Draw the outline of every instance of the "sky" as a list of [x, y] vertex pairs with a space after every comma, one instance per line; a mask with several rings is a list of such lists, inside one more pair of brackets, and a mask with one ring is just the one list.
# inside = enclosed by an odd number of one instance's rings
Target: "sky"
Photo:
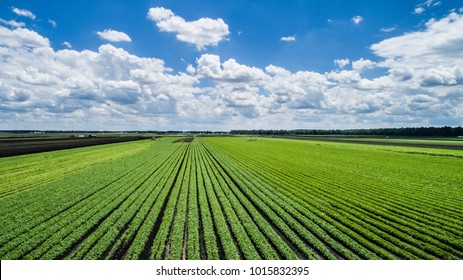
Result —
[[0, 6], [0, 130], [221, 130], [244, 129], [332, 129], [433, 126], [463, 126], [463, 1], [451, 0], [388, 1], [340, 0], [254, 0], [224, 0], [220, 1], [190, 0], [111, 1], [3, 0]]

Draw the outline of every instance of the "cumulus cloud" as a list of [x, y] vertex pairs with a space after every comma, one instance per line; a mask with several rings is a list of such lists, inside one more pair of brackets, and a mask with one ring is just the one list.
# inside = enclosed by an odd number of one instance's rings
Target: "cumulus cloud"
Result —
[[11, 30], [5, 27], [0, 26], [0, 38], [1, 36], [0, 46], [13, 47], [13, 48], [18, 47], [24, 46], [31, 47], [47, 47], [51, 44], [48, 39], [41, 36], [37, 33], [28, 29], [22, 28], [18, 28]]
[[31, 12], [31, 11], [24, 9], [19, 9], [15, 7], [12, 7], [12, 12], [13, 12], [18, 15], [21, 16], [30, 18], [34, 20], [36, 19], [36, 15]]
[[370, 60], [361, 58], [360, 60], [354, 61], [352, 63], [352, 69], [357, 70], [355, 71], [361, 72], [365, 69], [371, 69], [375, 67], [376, 65], [376, 63]]
[[363, 21], [363, 17], [358, 15], [356, 16], [355, 16], [351, 19], [354, 24], [358, 24]]
[[447, 86], [452, 85], [463, 84], [463, 67], [451, 67], [439, 66], [434, 68], [431, 68], [422, 72], [421, 77], [421, 85], [426, 86], [432, 86], [445, 85]]
[[203, 18], [193, 21], [187, 21], [170, 10], [162, 7], [158, 7], [154, 8], [150, 8], [147, 15], [148, 19], [155, 22], [157, 27], [164, 32], [176, 33], [176, 38], [180, 41], [195, 45], [198, 50], [203, 50], [208, 46], [216, 46], [220, 41], [225, 40], [228, 35], [230, 34], [228, 26], [221, 18], [214, 19], [208, 18]]
[[[0, 82], [4, 90], [0, 98], [5, 101], [0, 104], [0, 119], [10, 119], [4, 114], [12, 110], [29, 121], [26, 127], [44, 128], [58, 124], [65, 129], [71, 129], [82, 124], [103, 129], [107, 126], [117, 129], [118, 123], [126, 129], [135, 123], [139, 124], [151, 120], [154, 125], [165, 120], [165, 115], [177, 114], [180, 104], [188, 103], [196, 90], [194, 86], [198, 83], [197, 78], [182, 73], [172, 74], [170, 68], [165, 67], [163, 60], [135, 56], [122, 49], [109, 45], [101, 45], [97, 51], [53, 50], [50, 46], [48, 39], [32, 31], [20, 28], [12, 30], [0, 26], [0, 58], [9, 60], [0, 69]], [[154, 126], [144, 126], [148, 129]]]
[[286, 107], [293, 109], [319, 109], [323, 106], [323, 102], [325, 98], [325, 93], [330, 85], [334, 85], [330, 82], [329, 82], [326, 76], [319, 73], [308, 71], [299, 71], [295, 73], [292, 73], [285, 69], [271, 65], [266, 67], [266, 71], [273, 75], [265, 84], [266, 90], [271, 93], [272, 102], [276, 103], [272, 109], [281, 109]]
[[341, 69], [350, 64], [350, 60], [346, 58], [342, 59], [338, 59], [334, 60], [334, 64]]
[[380, 65], [390, 68], [396, 68], [411, 67], [417, 70], [422, 69], [427, 69], [435, 67], [436, 65], [457, 66], [461, 67], [463, 62], [463, 57], [459, 54], [463, 53], [463, 34], [461, 31], [463, 27], [463, 14], [452, 13], [447, 16], [439, 20], [429, 20], [426, 25], [426, 30], [404, 34], [404, 35], [387, 39], [371, 46], [372, 51], [384, 60]]
[[263, 70], [259, 68], [243, 65], [231, 58], [222, 63], [219, 56], [206, 54], [201, 56], [197, 61], [196, 73], [203, 79], [209, 79], [215, 83], [215, 87], [207, 89], [214, 95], [218, 103], [226, 106], [219, 110], [221, 114], [229, 115], [235, 117], [240, 116], [248, 119], [263, 118], [269, 115], [276, 116], [295, 110], [317, 110], [322, 108], [325, 97], [324, 92], [332, 84], [324, 75], [315, 72], [303, 71], [293, 73], [281, 67], [270, 65]]
[[216, 55], [206, 54], [197, 59], [197, 73], [202, 77], [208, 78], [218, 82], [237, 83], [251, 83], [265, 78], [264, 72], [260, 69], [255, 67], [251, 67], [247, 66], [237, 63], [235, 59], [230, 59], [222, 63], [220, 61], [220, 57]]
[[327, 78], [338, 82], [342, 84], [346, 84], [348, 85], [352, 84], [357, 83], [362, 79], [360, 75], [357, 71], [353, 71], [343, 70], [341, 71], [334, 71], [327, 73], [326, 74]]
[[[177, 72], [165, 65], [162, 59], [137, 56], [107, 43], [94, 50], [53, 49], [48, 39], [34, 31], [22, 27], [0, 26], [0, 60], [4, 62], [0, 68], [0, 127], [4, 129], [139, 129], [197, 129], [282, 128], [318, 127], [323, 128], [393, 126], [444, 125], [461, 124], [463, 112], [459, 104], [463, 104], [463, 54], [462, 15], [451, 13], [443, 18], [428, 21], [424, 30], [409, 33], [384, 40], [370, 47], [376, 58], [336, 59], [334, 70], [323, 73], [308, 71], [291, 71], [280, 66], [271, 64], [263, 68], [244, 64], [233, 58], [224, 59], [214, 54], [202, 54], [182, 72]], [[173, 18], [173, 12], [159, 11], [153, 15], [159, 20]], [[377, 78], [365, 74], [367, 69], [376, 69]]]
[[25, 25], [26, 24], [22, 22], [18, 22], [14, 20], [5, 20], [1, 18], [0, 19], [0, 24], [1, 24], [13, 27], [15, 28], [20, 27], [24, 27]]
[[195, 74], [196, 70], [194, 66], [190, 64], [188, 64], [186, 69], [187, 73], [192, 74], [192, 75]]
[[281, 37], [280, 40], [281, 41], [285, 41], [289, 42], [292, 41], [296, 41], [296, 37], [294, 36], [289, 36], [285, 37]]
[[112, 42], [129, 42], [133, 41], [131, 39], [126, 33], [110, 29], [104, 29], [106, 30], [97, 32], [97, 35], [102, 39]]

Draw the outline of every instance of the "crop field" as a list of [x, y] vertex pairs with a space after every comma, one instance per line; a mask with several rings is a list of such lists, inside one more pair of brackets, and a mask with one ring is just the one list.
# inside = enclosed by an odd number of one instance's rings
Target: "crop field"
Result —
[[463, 139], [455, 138], [442, 138], [428, 139], [420, 137], [400, 138], [371, 137], [360, 137], [320, 136], [300, 136], [283, 135], [279, 136], [272, 136], [277, 138], [305, 140], [322, 141], [345, 143], [367, 144], [372, 145], [377, 145], [400, 146], [422, 148], [432, 148], [456, 150], [463, 150]]
[[463, 150], [438, 149], [246, 137], [198, 137], [182, 138], [165, 137], [155, 140], [144, 140], [0, 158], [0, 259], [253, 259], [463, 259]]
[[66, 137], [39, 137], [35, 138], [29, 137], [20, 137], [4, 138], [0, 137], [0, 157], [4, 157], [27, 154], [41, 152], [53, 151], [57, 150], [105, 144], [132, 141], [143, 139], [147, 139], [147, 137], [137, 136], [126, 136], [122, 137], [118, 136], [107, 137], [109, 136], [97, 137], [88, 137], [83, 138], [77, 137], [70, 137], [69, 135]]

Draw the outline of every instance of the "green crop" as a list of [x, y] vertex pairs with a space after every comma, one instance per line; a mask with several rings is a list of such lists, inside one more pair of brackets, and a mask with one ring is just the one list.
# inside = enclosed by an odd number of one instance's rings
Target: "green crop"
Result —
[[193, 141], [179, 141], [171, 136], [152, 141], [145, 140], [10, 157], [0, 159], [0, 259], [307, 259], [463, 259], [463, 155], [462, 151], [375, 145], [260, 138], [249, 141], [244, 137], [195, 137]]

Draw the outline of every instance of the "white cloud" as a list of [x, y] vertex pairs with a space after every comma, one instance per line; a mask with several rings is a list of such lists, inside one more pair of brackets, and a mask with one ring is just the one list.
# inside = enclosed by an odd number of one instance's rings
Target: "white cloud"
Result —
[[57, 25], [56, 21], [49, 19], [48, 18], [48, 23], [54, 28], [58, 27], [57, 26]]
[[[461, 125], [463, 97], [463, 33], [463, 16], [453, 13], [443, 18], [429, 21], [424, 30], [387, 39], [370, 46], [377, 59], [356, 58], [353, 62], [346, 58], [336, 60], [334, 70], [324, 73], [309, 71], [293, 71], [272, 64], [264, 68], [243, 64], [232, 58], [222, 59], [218, 55], [201, 54], [193, 65], [188, 64], [183, 71], [177, 72], [165, 66], [162, 59], [136, 56], [123, 49], [106, 44], [95, 50], [78, 51], [70, 49], [54, 50], [47, 38], [29, 29], [0, 26], [0, 61], [4, 61], [0, 70], [0, 128], [7, 129], [189, 129], [288, 128], [314, 127], [319, 128], [442, 125]], [[367, 78], [363, 71], [379, 67], [376, 78]], [[161, 12], [155, 18], [170, 18], [169, 13]]]
[[350, 60], [346, 58], [342, 59], [338, 59], [334, 60], [334, 64], [341, 69], [350, 64]]
[[272, 65], [270, 65], [265, 68], [265, 70], [266, 72], [272, 75], [276, 76], [285, 77], [289, 77], [291, 74], [291, 72], [281, 67], [276, 66]]
[[271, 115], [276, 117], [294, 110], [317, 110], [323, 107], [324, 96], [323, 92], [331, 84], [323, 74], [302, 71], [293, 73], [283, 68], [272, 65], [267, 66], [264, 71], [256, 67], [251, 67], [237, 63], [233, 58], [221, 63], [219, 56], [206, 54], [201, 56], [197, 61], [197, 74], [204, 79], [209, 79], [216, 84], [213, 88], [208, 89], [215, 97], [219, 105], [218, 112], [224, 116], [230, 115], [234, 118], [244, 117], [249, 123], [251, 119], [265, 118]]
[[385, 59], [381, 64], [384, 66], [392, 68], [399, 67], [429, 68], [438, 65], [454, 66], [463, 64], [463, 57], [459, 54], [463, 53], [463, 33], [460, 31], [463, 30], [463, 16], [456, 13], [452, 13], [447, 16], [439, 20], [431, 20], [426, 24], [427, 30], [409, 33], [400, 36], [391, 38], [372, 45], [371, 48], [376, 55]]
[[352, 21], [354, 24], [358, 24], [363, 21], [363, 17], [358, 15], [356, 17], [355, 15], [352, 19]]
[[97, 32], [97, 35], [102, 39], [112, 42], [129, 42], [133, 41], [131, 39], [126, 33], [110, 29], [104, 29], [106, 30]]
[[323, 103], [328, 86], [333, 85], [325, 76], [319, 73], [307, 71], [301, 71], [294, 73], [289, 72], [288, 70], [271, 65], [266, 68], [266, 71], [275, 75], [267, 81], [264, 86], [270, 94], [271, 100], [274, 105], [270, 108], [273, 110], [292, 109], [300, 110], [309, 109], [320, 109], [323, 105]]
[[354, 61], [352, 63], [352, 69], [358, 71], [358, 72], [362, 72], [365, 69], [374, 69], [372, 68], [376, 67], [376, 63], [370, 60], [361, 58], [360, 60]]
[[333, 71], [326, 74], [326, 75], [328, 79], [336, 81], [342, 84], [353, 84], [357, 83], [362, 79], [359, 73], [360, 72], [354, 71], [343, 70], [341, 71]]
[[65, 41], [61, 44], [67, 48], [72, 49], [73, 47], [71, 43], [66, 41]]
[[414, 13], [417, 14], [422, 14], [425, 10], [425, 8], [421, 7], [417, 7], [414, 9]]
[[439, 66], [437, 67], [426, 70], [421, 73], [421, 85], [425, 86], [452, 85], [463, 84], [463, 67], [451, 67]]
[[394, 27], [390, 27], [388, 28], [381, 28], [380, 31], [383, 32], [388, 33], [393, 31], [397, 29]]
[[15, 28], [20, 27], [24, 27], [25, 25], [26, 24], [22, 22], [18, 22], [14, 20], [8, 20], [8, 21], [1, 18], [0, 19], [0, 24], [1, 24], [13, 27]]
[[220, 61], [220, 57], [216, 55], [206, 54], [197, 59], [197, 67], [196, 72], [202, 77], [208, 78], [213, 80], [217, 82], [234, 83], [252, 83], [260, 80], [266, 78], [264, 73], [260, 68], [246, 66], [238, 63], [234, 59], [230, 59], [222, 63]]
[[186, 69], [187, 73], [192, 74], [192, 75], [195, 74], [196, 70], [194, 66], [190, 64], [188, 64]]
[[157, 27], [164, 32], [176, 33], [176, 38], [180, 41], [189, 43], [195, 45], [198, 50], [203, 50], [208, 46], [216, 46], [221, 41], [226, 39], [226, 36], [230, 34], [227, 24], [220, 18], [215, 19], [207, 18], [203, 18], [193, 21], [187, 21], [181, 17], [174, 14], [171, 10], [160, 7], [150, 8], [147, 17], [148, 19], [155, 22]]
[[34, 20], [36, 19], [36, 15], [31, 12], [31, 11], [23, 9], [19, 9], [14, 7], [12, 7], [12, 12], [20, 16], [22, 16], [30, 18]]
[[166, 21], [174, 17], [175, 17], [175, 15], [172, 10], [163, 8], [164, 7], [158, 7], [154, 8], [150, 8], [147, 15], [148, 19], [158, 22]]
[[[195, 77], [184, 74], [171, 74], [171, 69], [165, 67], [162, 60], [151, 58], [144, 58], [132, 55], [122, 49], [109, 45], [101, 45], [97, 51], [52, 50], [47, 39], [30, 30], [22, 29], [11, 30], [0, 26], [0, 60], [8, 57], [8, 62], [0, 67], [0, 85], [8, 86], [0, 96], [0, 119], [7, 119], [19, 116], [26, 121], [20, 127], [39, 128], [61, 127], [65, 129], [92, 127], [102, 129], [109, 127], [125, 129], [145, 123], [145, 129], [152, 129], [165, 120], [168, 115], [177, 114], [180, 106], [188, 106], [193, 96], [193, 92], [198, 90], [193, 86], [199, 82]], [[1, 127], [7, 126], [5, 121]]]
[[280, 41], [288, 41], [286, 42], [292, 41], [296, 41], [296, 37], [294, 36], [289, 36], [285, 37], [282, 37], [281, 36]]
[[13, 48], [22, 46], [35, 47], [47, 47], [51, 44], [48, 39], [43, 37], [34, 31], [28, 29], [22, 28], [17, 28], [13, 30], [0, 26], [0, 39], [1, 37], [0, 46], [14, 47]]
[[425, 12], [427, 8], [433, 7], [441, 5], [441, 1], [431, 0], [427, 0], [424, 2], [420, 3], [415, 7], [414, 12], [416, 14], [421, 14]]
[[424, 5], [428, 7], [433, 6], [437, 6], [441, 4], [441, 1], [430, 0], [427, 0], [421, 4]]

